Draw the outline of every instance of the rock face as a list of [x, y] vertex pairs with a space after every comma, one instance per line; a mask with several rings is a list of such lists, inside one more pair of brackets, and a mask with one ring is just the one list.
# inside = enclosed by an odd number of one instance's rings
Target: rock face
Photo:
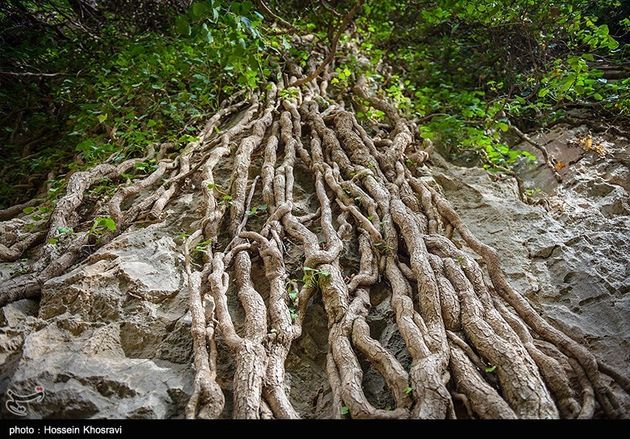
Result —
[[[523, 165], [520, 173], [532, 191], [544, 194], [549, 209], [518, 202], [517, 185], [492, 181], [487, 173], [477, 168], [460, 168], [452, 166], [434, 172], [435, 179], [441, 184], [448, 198], [475, 234], [483, 241], [499, 250], [505, 261], [503, 265], [513, 285], [530, 299], [544, 316], [589, 347], [600, 359], [630, 377], [630, 146], [626, 138], [608, 139], [590, 135], [585, 126], [573, 129], [560, 127], [535, 138], [538, 143], [546, 145], [548, 152], [559, 161], [563, 182], [559, 186], [546, 166]], [[630, 403], [626, 394], [620, 392], [619, 396], [625, 399], [626, 416], [630, 416]], [[536, 155], [538, 151], [526, 145], [521, 145]]]
[[25, 334], [21, 358], [11, 380], [10, 388], [18, 393], [27, 394], [36, 386], [43, 386], [47, 392], [44, 401], [29, 408], [33, 417], [73, 418], [96, 417], [163, 418], [181, 414], [191, 387], [190, 357], [191, 353], [190, 321], [175, 242], [155, 227], [151, 226], [119, 237], [72, 271], [47, 283], [43, 290], [38, 316], [33, 328]]
[[[159, 418], [182, 417], [192, 389], [193, 372], [188, 294], [183, 277], [182, 257], [175, 236], [191, 210], [192, 197], [175, 202], [165, 223], [131, 229], [105, 246], [67, 274], [45, 283], [40, 304], [25, 299], [0, 309], [0, 417], [12, 417], [4, 405], [7, 389], [19, 394], [31, 394], [38, 385], [46, 388], [44, 401], [29, 404], [28, 415], [34, 418]], [[530, 187], [537, 187], [547, 193], [548, 209], [520, 202], [515, 185], [508, 180], [493, 181], [484, 170], [447, 165], [433, 167], [431, 174], [474, 233], [485, 242], [497, 248], [504, 258], [504, 267], [517, 289], [526, 295], [545, 316], [581, 340], [603, 360], [630, 377], [630, 278], [629, 274], [630, 236], [630, 212], [628, 192], [630, 184], [630, 150], [625, 139], [608, 140], [593, 138], [589, 147], [584, 129], [562, 129], [537, 138], [542, 143], [552, 140], [547, 149], [563, 163], [564, 182], [558, 187], [545, 167], [523, 166], [521, 173]], [[327, 322], [321, 303], [314, 301], [302, 336], [294, 345], [286, 363], [293, 404], [303, 417], [330, 417], [330, 391], [326, 378]], [[391, 319], [388, 289], [379, 284], [372, 293], [373, 307], [368, 318], [373, 334], [405, 364], [409, 357]], [[392, 402], [381, 377], [366, 365], [364, 380], [367, 398], [381, 408]], [[219, 356], [219, 383], [226, 392], [226, 417], [230, 411], [232, 364], [224, 350]], [[19, 263], [0, 265], [0, 275], [19, 269]], [[234, 299], [229, 305], [236, 320], [242, 312]]]

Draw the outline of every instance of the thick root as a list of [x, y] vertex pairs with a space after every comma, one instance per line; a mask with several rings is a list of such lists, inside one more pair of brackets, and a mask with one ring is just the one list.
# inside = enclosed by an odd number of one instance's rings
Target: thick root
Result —
[[[628, 389], [628, 379], [595, 359], [587, 349], [545, 320], [507, 281], [495, 250], [476, 239], [444, 197], [414, 174], [431, 150], [421, 150], [413, 128], [390, 103], [372, 94], [364, 78], [353, 88], [356, 97], [387, 114], [389, 129], [374, 133], [362, 126], [353, 114], [334, 104], [322, 109], [327, 79], [317, 82], [315, 77], [296, 98], [280, 99], [275, 84], [270, 84], [265, 98], [226, 102], [206, 125], [198, 139], [170, 158], [166, 146], [156, 155], [157, 167], [152, 173], [120, 187], [97, 211], [113, 217], [118, 230], [103, 234], [95, 245], [90, 229], [77, 230], [77, 239], [67, 247], [44, 244], [33, 271], [0, 284], [0, 304], [36, 295], [47, 280], [63, 273], [84, 256], [83, 247], [105, 244], [141, 217], [159, 221], [169, 212], [165, 208], [182, 193], [200, 186], [200, 210], [183, 247], [186, 291], [189, 296], [195, 373], [193, 393], [185, 412], [187, 418], [216, 418], [224, 413], [224, 391], [217, 382], [216, 358], [220, 350], [228, 352], [235, 364], [232, 389], [234, 418], [300, 418], [291, 400], [285, 365], [295, 339], [299, 338], [313, 297], [320, 297], [328, 319], [329, 345], [326, 369], [332, 394], [332, 417], [375, 418], [455, 418], [454, 398], [464, 404], [469, 416], [483, 418], [591, 418], [600, 409], [613, 418], [619, 409], [604, 374]], [[90, 187], [103, 178], [115, 179], [144, 157], [113, 165], [108, 163], [74, 174], [51, 216], [46, 231], [0, 246], [0, 260], [14, 260], [44, 239], [58, 238], [60, 231], [92, 221], [77, 214]], [[372, 335], [368, 321], [371, 288], [386, 280], [390, 295], [387, 303], [412, 362], [407, 368]], [[358, 358], [363, 358], [383, 377], [396, 407], [375, 407], [362, 388], [364, 370]], [[296, 168], [311, 177], [314, 211], [299, 214], [294, 203]], [[213, 172], [218, 163], [231, 157], [232, 173], [228, 189], [220, 191]], [[244, 322], [235, 322], [228, 308], [228, 295], [235, 295], [244, 312]], [[249, 220], [258, 199], [267, 206], [265, 221]], [[288, 240], [301, 248], [303, 261], [289, 258], [285, 249]], [[203, 263], [193, 261], [190, 248], [207, 242]], [[452, 242], [455, 231], [483, 264]], [[17, 207], [0, 212], [6, 227], [20, 212]], [[265, 273], [266, 285], [251, 277], [255, 265]], [[361, 256], [354, 266], [341, 257], [349, 251]], [[302, 270], [305, 274], [301, 286], [289, 276]], [[417, 163], [413, 171], [405, 165], [409, 156]], [[231, 117], [230, 129], [218, 130]]]

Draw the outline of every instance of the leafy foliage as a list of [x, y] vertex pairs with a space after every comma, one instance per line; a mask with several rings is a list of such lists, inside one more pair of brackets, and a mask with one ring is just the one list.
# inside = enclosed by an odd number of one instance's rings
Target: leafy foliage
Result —
[[[417, 2], [367, 1], [358, 22], [356, 43], [360, 46], [360, 54], [350, 56], [336, 68], [336, 75], [331, 84], [342, 92], [361, 74], [372, 77], [400, 108], [419, 121], [420, 134], [436, 143], [441, 150], [452, 158], [470, 161], [479, 156], [490, 170], [498, 170], [533, 156], [509, 147], [516, 139], [510, 135], [510, 122], [527, 129], [547, 125], [562, 119], [570, 108], [586, 104], [603, 116], [630, 117], [630, 79], [608, 80], [600, 66], [622, 62], [629, 45], [619, 43], [629, 36], [624, 27], [624, 15], [619, 1], [554, 0], [542, 3], [531, 0], [502, 1], [490, 0], [428, 0]], [[384, 115], [372, 109], [359, 115], [379, 122]], [[384, 76], [380, 67], [383, 58], [395, 69]], [[611, 31], [613, 27], [619, 36], [615, 38]]]
[[94, 235], [99, 236], [107, 232], [114, 232], [118, 229], [116, 223], [110, 216], [100, 216], [95, 218], [92, 226], [90, 230], [90, 234]]
[[304, 275], [302, 281], [305, 286], [318, 287], [321, 282], [331, 277], [331, 273], [326, 270], [322, 269], [314, 269], [307, 266], [303, 267]]
[[[114, 154], [117, 160], [143, 153], [149, 144], [168, 141], [183, 145], [191, 140], [206, 116], [214, 111], [223, 99], [238, 90], [257, 87], [262, 80], [270, 75], [269, 64], [276, 52], [265, 51], [266, 43], [259, 30], [262, 18], [249, 1], [233, 2], [214, 0], [194, 2], [186, 13], [177, 17], [169, 29], [139, 32], [112, 19], [99, 29], [98, 39], [85, 41], [85, 33], [77, 32], [60, 41], [47, 34], [34, 41], [32, 37], [22, 45], [7, 44], [0, 47], [1, 70], [20, 70], [25, 65], [60, 75], [43, 79], [45, 87], [26, 76], [4, 82], [0, 94], [0, 130], [8, 157], [15, 165], [3, 176], [0, 190], [0, 205], [11, 204], [17, 195], [11, 183], [34, 175], [40, 183], [51, 169], [60, 174], [92, 165]], [[27, 144], [33, 144], [36, 149], [28, 154], [23, 153]], [[151, 163], [142, 170], [150, 171]]]
[[[350, 9], [355, 1], [341, 0], [324, 7], [323, 3], [297, 0], [267, 2], [270, 7], [294, 23], [301, 32], [315, 35], [314, 39], [294, 40], [290, 35], [271, 31], [252, 1], [200, 0], [138, 1], [132, 14], [124, 0], [114, 0], [93, 6], [88, 1], [48, 0], [39, 2], [11, 0], [0, 5], [0, 85], [0, 140], [7, 164], [0, 175], [0, 208], [34, 196], [47, 183], [46, 194], [53, 201], [60, 193], [68, 173], [85, 168], [111, 157], [114, 162], [143, 154], [149, 144], [171, 141], [181, 147], [195, 139], [194, 134], [225, 97], [242, 90], [258, 89], [290, 60], [305, 67], [316, 44], [326, 44], [340, 19], [329, 11], [332, 4], [339, 12]], [[397, 106], [418, 122], [420, 136], [432, 140], [441, 151], [462, 162], [481, 161], [491, 170], [501, 170], [532, 157], [511, 147], [515, 142], [510, 123], [527, 130], [561, 121], [572, 108], [585, 105], [606, 117], [628, 120], [630, 109], [630, 78], [610, 78], [605, 67], [620, 65], [627, 56], [630, 6], [617, 0], [439, 0], [397, 1], [366, 0], [351, 32], [343, 35], [340, 43], [352, 42], [359, 50], [337, 59], [331, 89], [346, 94], [361, 73], [373, 79]], [[358, 117], [380, 123], [385, 114], [367, 105], [358, 109]], [[155, 168], [154, 161], [137, 165], [136, 172], [151, 173]], [[280, 93], [282, 99], [294, 99], [299, 90], [289, 87]], [[88, 9], [77, 13], [77, 5]]]

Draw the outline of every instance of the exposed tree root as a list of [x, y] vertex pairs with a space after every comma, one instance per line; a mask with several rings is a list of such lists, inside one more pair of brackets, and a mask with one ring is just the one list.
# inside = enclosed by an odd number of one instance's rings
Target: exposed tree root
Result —
[[562, 182], [562, 178], [558, 172], [556, 166], [557, 162], [554, 158], [550, 156], [545, 146], [541, 145], [533, 140], [514, 125], [510, 124], [510, 127], [515, 134], [520, 138], [526, 142], [540, 151], [543, 157], [545, 164], [550, 170], [558, 182]]
[[[210, 120], [196, 142], [173, 154], [167, 145], [143, 158], [104, 164], [71, 176], [65, 196], [58, 201], [45, 230], [32, 233], [23, 241], [0, 245], [1, 260], [15, 260], [45, 237], [50, 242], [36, 249], [33, 271], [0, 284], [0, 304], [37, 296], [44, 282], [65, 272], [99, 245], [103, 245], [140, 218], [160, 221], [167, 205], [185, 191], [201, 193], [198, 218], [183, 245], [185, 279], [191, 314], [195, 377], [193, 394], [184, 414], [189, 418], [217, 418], [224, 412], [225, 396], [217, 381], [216, 360], [218, 351], [226, 350], [234, 360], [233, 418], [297, 418], [285, 377], [285, 363], [293, 343], [299, 336], [313, 296], [320, 295], [329, 323], [327, 371], [333, 398], [331, 417], [342, 417], [346, 412], [354, 418], [455, 418], [454, 399], [463, 403], [470, 416], [481, 418], [591, 418], [599, 408], [610, 418], [619, 414], [609, 383], [611, 377], [628, 390], [628, 379], [596, 360], [587, 349], [550, 324], [507, 282], [496, 251], [478, 240], [436, 188], [428, 185], [406, 166], [406, 157], [413, 157], [418, 166], [430, 153], [422, 149], [411, 124], [397, 113], [396, 108], [370, 91], [364, 78], [354, 88], [355, 96], [386, 114], [390, 124], [378, 136], [361, 126], [353, 114], [334, 104], [322, 109], [326, 88], [317, 71], [292, 84], [305, 84], [298, 97], [279, 99], [276, 85], [270, 84], [265, 99], [234, 97]], [[371, 305], [370, 291], [378, 281], [390, 290], [389, 305], [411, 360], [407, 366], [371, 335], [367, 318]], [[81, 214], [86, 192], [103, 178], [116, 179], [140, 161], [156, 157], [157, 169], [120, 187], [107, 202]], [[363, 371], [359, 358], [367, 360], [384, 379], [396, 405], [392, 408], [374, 407], [362, 389]], [[294, 202], [295, 168], [306, 170], [312, 179], [318, 210], [297, 217]], [[117, 230], [94, 237], [92, 217], [105, 214], [115, 220]], [[230, 155], [233, 163], [229, 186], [215, 180], [214, 167]], [[253, 200], [262, 200], [267, 206], [266, 221], [250, 228]], [[21, 207], [1, 212], [3, 234], [18, 223]], [[305, 259], [297, 263], [287, 259], [285, 244], [288, 239], [300, 246]], [[244, 322], [235, 321], [227, 308], [230, 295], [235, 295], [244, 311]], [[340, 257], [351, 250], [361, 258], [348, 277]], [[264, 270], [269, 294], [252, 277], [253, 264]], [[72, 243], [50, 244], [67, 228], [75, 229]], [[196, 263], [191, 249], [204, 245], [204, 261]], [[469, 250], [458, 249], [451, 239], [457, 232]], [[305, 275], [301, 283], [289, 278], [301, 269]]]

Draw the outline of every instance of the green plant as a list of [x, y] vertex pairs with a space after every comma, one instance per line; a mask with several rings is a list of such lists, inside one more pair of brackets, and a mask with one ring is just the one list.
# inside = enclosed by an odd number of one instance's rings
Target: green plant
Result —
[[280, 98], [284, 100], [296, 99], [299, 94], [299, 89], [295, 87], [289, 87], [284, 89], [280, 90], [279, 95]]
[[[121, 20], [107, 21], [99, 30], [98, 39], [86, 37], [79, 28], [71, 30], [65, 39], [57, 40], [51, 35], [30, 35], [23, 45], [0, 45], [0, 55], [8, 66], [15, 63], [17, 71], [24, 60], [35, 70], [65, 72], [61, 75], [43, 78], [46, 87], [20, 81], [0, 90], [0, 122], [0, 139], [3, 143], [3, 153], [16, 165], [0, 178], [0, 206], [11, 204], [19, 194], [12, 183], [23, 181], [25, 175], [45, 175], [52, 170], [63, 179], [64, 172], [84, 169], [111, 157], [116, 161], [144, 154], [149, 144], [168, 141], [182, 145], [197, 140], [194, 135], [225, 97], [242, 88], [254, 89], [269, 75], [278, 53], [266, 50], [278, 37], [265, 38], [260, 32], [262, 17], [249, 1], [233, 1], [195, 1], [188, 11], [174, 19], [173, 25], [162, 30], [140, 31]], [[33, 132], [35, 149], [27, 160], [22, 158], [19, 137]], [[27, 130], [16, 132], [10, 116], [22, 111], [20, 102], [30, 102], [21, 123]], [[136, 165], [137, 172], [149, 173], [155, 170], [155, 161]], [[27, 7], [37, 9], [36, 2], [28, 2]], [[53, 187], [49, 194], [54, 198], [58, 188]], [[49, 105], [50, 101], [55, 102], [54, 112]]]
[[92, 187], [88, 192], [90, 196], [97, 197], [106, 196], [110, 196], [116, 191], [117, 186], [112, 180], [106, 179]]
[[375, 247], [377, 251], [384, 255], [388, 255], [392, 254], [393, 250], [393, 249], [390, 244], [383, 240], [381, 240], [374, 243], [374, 247]]
[[61, 240], [73, 234], [73, 228], [69, 227], [58, 227], [56, 230], [56, 236], [48, 239], [46, 242], [51, 245], [55, 245]]
[[260, 205], [250, 208], [246, 213], [247, 216], [254, 216], [261, 212], [267, 211], [269, 205], [265, 204], [260, 204]]
[[181, 242], [185, 241], [190, 235], [191, 234], [185, 231], [182, 231], [178, 233], [177, 234], [175, 238], [175, 239]]
[[321, 269], [314, 269], [306, 266], [302, 268], [304, 273], [302, 280], [305, 286], [315, 287], [320, 285], [321, 282], [325, 280], [330, 279], [331, 275], [329, 271]]
[[136, 163], [134, 167], [138, 170], [144, 173], [150, 173], [154, 172], [157, 168], [157, 161], [154, 159], [152, 159], [147, 161], [143, 162]]
[[196, 244], [193, 250], [193, 253], [201, 254], [202, 253], [206, 253], [208, 252], [208, 248], [212, 245], [212, 240], [208, 239], [210, 240], [205, 240], [200, 242]]
[[539, 188], [527, 188], [523, 190], [524, 194], [530, 197], [533, 197], [540, 194], [543, 191]]
[[96, 236], [99, 236], [107, 232], [116, 232], [117, 228], [116, 222], [111, 217], [107, 216], [99, 216], [94, 219], [93, 224], [91, 228], [89, 233]]
[[298, 313], [296, 309], [294, 307], [290, 307], [289, 309], [290, 315], [292, 322], [294, 322], [296, 321], [298, 317]]
[[287, 293], [288, 291], [288, 295], [292, 303], [296, 303], [297, 301], [299, 292], [295, 289], [291, 288], [288, 288]]
[[[342, 84], [346, 77], [362, 74], [373, 80], [402, 111], [419, 120], [419, 135], [433, 141], [440, 151], [453, 158], [470, 160], [473, 156], [492, 172], [508, 168], [523, 160], [536, 160], [531, 154], [511, 147], [510, 124], [541, 125], [552, 123], [564, 115], [564, 105], [584, 101], [597, 102], [599, 108], [627, 117], [630, 112], [630, 80], [606, 81], [595, 67], [597, 59], [622, 60], [623, 50], [611, 31], [609, 13], [620, 6], [620, 2], [551, 0], [532, 9], [532, 1], [457, 0], [452, 2], [431, 2], [424, 4], [420, 13], [406, 2], [366, 2], [362, 16], [357, 19], [357, 31], [360, 36], [355, 42], [370, 62], [353, 66], [353, 56], [337, 68], [337, 82]], [[393, 74], [384, 77], [375, 68], [383, 57], [395, 68]], [[358, 113], [359, 118], [378, 120], [382, 116], [369, 108]], [[619, 21], [619, 27], [629, 26], [625, 17]]]
[[229, 194], [224, 194], [226, 195], [223, 195], [219, 204], [230, 205], [231, 205], [233, 201], [233, 197]]

